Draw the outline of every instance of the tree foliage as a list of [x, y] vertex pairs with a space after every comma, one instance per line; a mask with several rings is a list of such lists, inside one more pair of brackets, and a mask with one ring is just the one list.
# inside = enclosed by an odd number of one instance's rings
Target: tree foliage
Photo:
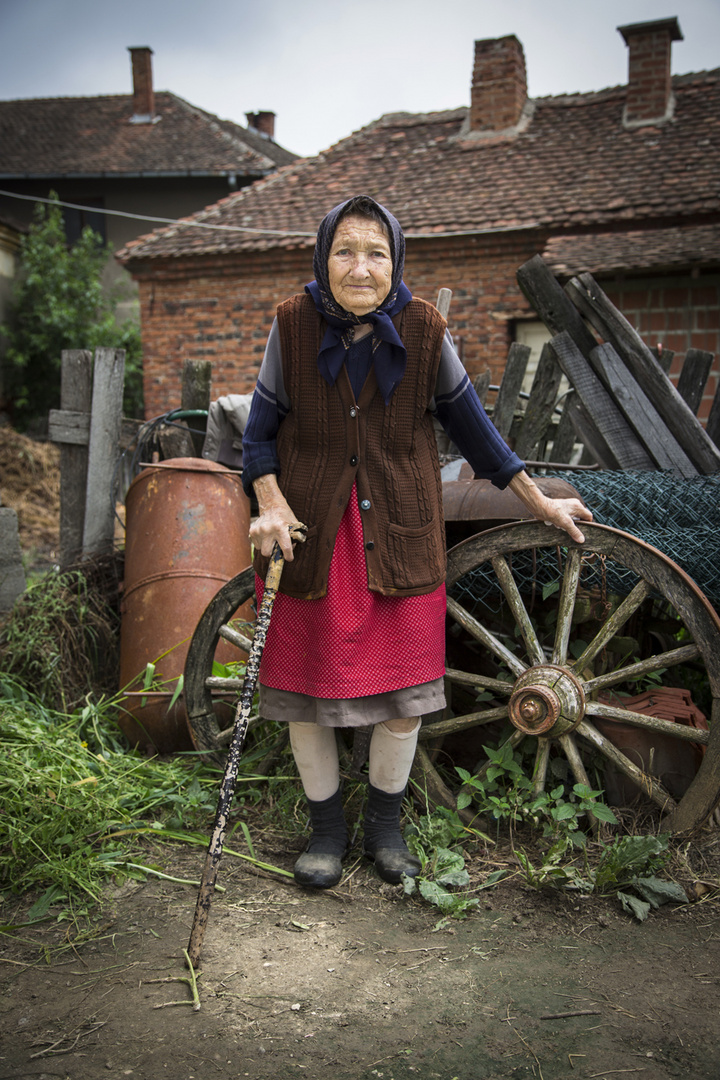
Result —
[[139, 328], [132, 322], [117, 323], [113, 298], [104, 293], [101, 281], [102, 271], [110, 255], [109, 249], [88, 226], [71, 248], [66, 243], [62, 211], [57, 201], [36, 205], [32, 224], [20, 245], [19, 265], [9, 320], [2, 328], [7, 344], [3, 367], [3, 386], [16, 426], [21, 430], [38, 421], [44, 421], [49, 410], [60, 406], [61, 352], [66, 349], [124, 348], [126, 352], [125, 410], [128, 415], [142, 415], [141, 346]]

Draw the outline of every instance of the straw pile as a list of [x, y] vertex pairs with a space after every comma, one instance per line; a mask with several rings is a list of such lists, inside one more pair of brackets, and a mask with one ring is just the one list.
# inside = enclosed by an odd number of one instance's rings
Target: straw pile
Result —
[[7, 427], [0, 427], [0, 497], [3, 505], [15, 510], [17, 514], [21, 547], [31, 561], [56, 562], [59, 552], [60, 476], [59, 462], [61, 450], [53, 443], [36, 441]]

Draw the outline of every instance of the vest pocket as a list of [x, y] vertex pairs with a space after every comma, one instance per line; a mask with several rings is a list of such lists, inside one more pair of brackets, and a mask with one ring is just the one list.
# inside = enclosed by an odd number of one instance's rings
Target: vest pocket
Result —
[[390, 523], [388, 527], [388, 555], [389, 569], [393, 586], [398, 589], [410, 589], [427, 587], [444, 578], [445, 570], [445, 557], [444, 546], [438, 536], [438, 527], [436, 523], [431, 522], [424, 526], [412, 528]]

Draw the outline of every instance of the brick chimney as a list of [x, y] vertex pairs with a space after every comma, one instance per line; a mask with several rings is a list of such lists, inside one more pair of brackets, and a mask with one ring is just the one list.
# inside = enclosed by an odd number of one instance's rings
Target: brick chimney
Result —
[[519, 123], [527, 98], [527, 83], [525, 59], [522, 45], [514, 34], [501, 38], [476, 41], [472, 82], [469, 121], [469, 132], [499, 132], [514, 128]]
[[617, 27], [628, 47], [629, 53], [629, 69], [627, 95], [623, 121], [626, 127], [646, 126], [667, 120], [672, 115], [673, 101], [671, 78], [671, 47], [673, 41], [683, 40], [677, 17]]
[[269, 138], [274, 138], [274, 131], [276, 114], [271, 111], [262, 111], [255, 113], [245, 113], [248, 127]]
[[153, 50], [145, 45], [144, 47], [129, 47], [132, 64], [133, 92], [133, 115], [130, 122], [137, 123], [152, 123], [155, 118], [152, 60]]

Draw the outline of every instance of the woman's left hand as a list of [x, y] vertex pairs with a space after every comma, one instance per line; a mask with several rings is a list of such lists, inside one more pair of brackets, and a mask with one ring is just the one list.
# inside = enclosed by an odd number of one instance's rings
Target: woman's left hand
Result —
[[583, 543], [585, 539], [584, 535], [576, 523], [577, 519], [591, 522], [593, 518], [592, 512], [578, 499], [573, 498], [563, 499], [546, 498], [545, 506], [543, 510], [542, 519], [545, 523], [559, 528], [567, 532], [570, 537], [578, 543]]
[[512, 478], [508, 486], [518, 497], [537, 519], [563, 530], [577, 543], [584, 543], [585, 536], [576, 523], [576, 519], [592, 522], [593, 518], [592, 513], [579, 498], [552, 498], [545, 495], [526, 472], [522, 471]]

